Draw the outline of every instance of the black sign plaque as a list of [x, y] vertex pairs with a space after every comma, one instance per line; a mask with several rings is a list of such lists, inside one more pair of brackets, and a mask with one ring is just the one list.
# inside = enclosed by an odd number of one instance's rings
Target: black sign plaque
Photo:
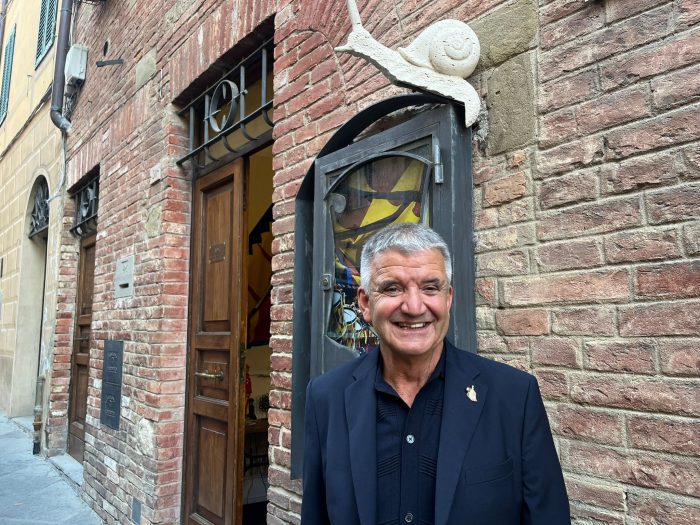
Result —
[[120, 421], [121, 391], [123, 365], [123, 348], [124, 342], [121, 341], [105, 340], [104, 357], [100, 420], [102, 424], [114, 429], [119, 430]]

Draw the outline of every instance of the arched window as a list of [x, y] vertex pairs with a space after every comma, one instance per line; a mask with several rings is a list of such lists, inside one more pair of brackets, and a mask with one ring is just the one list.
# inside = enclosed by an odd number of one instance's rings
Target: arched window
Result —
[[33, 238], [39, 236], [45, 239], [48, 233], [49, 215], [49, 202], [48, 204], [49, 192], [48, 183], [44, 177], [40, 177], [37, 181], [35, 185], [33, 206], [30, 217], [30, 225], [29, 238]]

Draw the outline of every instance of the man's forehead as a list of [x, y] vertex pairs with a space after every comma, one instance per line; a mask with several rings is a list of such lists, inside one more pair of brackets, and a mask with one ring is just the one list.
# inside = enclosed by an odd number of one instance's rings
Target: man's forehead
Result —
[[414, 252], [407, 252], [400, 250], [386, 250], [378, 254], [372, 262], [373, 271], [372, 278], [374, 280], [402, 270], [409, 271], [424, 271], [427, 273], [435, 274], [436, 278], [442, 278], [446, 277], [445, 270], [445, 260], [440, 251], [436, 249], [428, 249]]

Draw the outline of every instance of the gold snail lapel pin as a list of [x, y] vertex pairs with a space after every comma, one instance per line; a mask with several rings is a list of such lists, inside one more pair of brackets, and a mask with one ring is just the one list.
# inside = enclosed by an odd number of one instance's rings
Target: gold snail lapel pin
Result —
[[346, 0], [352, 28], [345, 45], [336, 48], [336, 52], [346, 52], [365, 59], [374, 65], [395, 84], [411, 86], [422, 92], [429, 92], [463, 103], [465, 112], [465, 127], [470, 127], [477, 119], [481, 105], [479, 96], [472, 86], [465, 80], [475, 69], [480, 55], [480, 44], [477, 36], [467, 24], [459, 20], [449, 19], [438, 21], [424, 29], [420, 35], [407, 47], [394, 50], [385, 46], [376, 40], [363, 26], [355, 0]]
[[477, 402], [477, 394], [474, 385], [470, 386], [466, 388], [466, 393], [469, 400], [473, 402]]

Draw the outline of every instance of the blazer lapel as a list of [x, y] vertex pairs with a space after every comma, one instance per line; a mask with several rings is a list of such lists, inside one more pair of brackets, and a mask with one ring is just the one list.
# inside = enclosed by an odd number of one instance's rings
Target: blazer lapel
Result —
[[[446, 525], [466, 452], [486, 401], [487, 387], [475, 380], [480, 372], [459, 355], [462, 351], [445, 342], [446, 358], [445, 385], [442, 420], [437, 464], [435, 525]], [[473, 386], [476, 401], [471, 400], [466, 389]]]
[[359, 517], [361, 525], [375, 525], [376, 517], [376, 396], [374, 387], [379, 351], [374, 349], [364, 360], [354, 373], [355, 381], [345, 389], [345, 406], [349, 435], [350, 464]]

